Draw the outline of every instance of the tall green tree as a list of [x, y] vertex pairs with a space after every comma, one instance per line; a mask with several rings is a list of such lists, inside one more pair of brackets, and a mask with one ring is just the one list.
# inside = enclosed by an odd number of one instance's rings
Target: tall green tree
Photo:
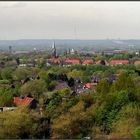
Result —
[[33, 80], [29, 81], [22, 86], [21, 89], [21, 94], [24, 95], [31, 95], [36, 98], [39, 99], [39, 97], [42, 93], [43, 95], [44, 90], [45, 92], [46, 86], [46, 85], [44, 81], [42, 80]]

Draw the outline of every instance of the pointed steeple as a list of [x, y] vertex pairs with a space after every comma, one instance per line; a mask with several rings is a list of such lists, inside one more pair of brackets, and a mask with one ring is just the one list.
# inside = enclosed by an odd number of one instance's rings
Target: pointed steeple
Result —
[[55, 45], [55, 41], [53, 41], [52, 48], [52, 49], [56, 49]]
[[56, 51], [55, 40], [52, 45], [52, 57], [56, 58]]

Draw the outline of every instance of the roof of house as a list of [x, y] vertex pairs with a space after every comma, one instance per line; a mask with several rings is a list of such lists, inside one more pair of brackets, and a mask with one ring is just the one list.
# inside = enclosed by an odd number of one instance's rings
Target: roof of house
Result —
[[54, 59], [53, 62], [59, 64], [61, 63], [61, 60], [59, 59]]
[[116, 64], [128, 64], [129, 62], [129, 60], [111, 60], [110, 63], [111, 65]]
[[85, 89], [81, 88], [80, 90], [80, 88], [76, 90], [76, 93], [81, 94], [85, 93], [90, 89]]
[[136, 65], [139, 65], [140, 64], [140, 60], [138, 60], [134, 61], [135, 66]]
[[55, 88], [55, 90], [60, 90], [60, 89], [69, 87], [67, 83], [65, 82], [58, 82]]
[[61, 60], [57, 58], [55, 59], [47, 59], [47, 61], [52, 63], [59, 64], [61, 63]]
[[74, 59], [67, 59], [63, 62], [67, 63], [78, 64], [80, 64], [80, 60]]
[[86, 83], [85, 86], [85, 88], [89, 88], [89, 90], [92, 86], [91, 83]]
[[91, 89], [92, 87], [97, 85], [97, 83], [87, 83], [83, 86], [86, 88]]
[[93, 64], [95, 62], [92, 60], [83, 60], [83, 64]]
[[89, 80], [93, 83], [96, 83], [100, 81], [102, 79], [98, 76], [91, 76], [91, 80]]
[[35, 99], [33, 98], [28, 97], [22, 98], [18, 97], [14, 97], [14, 103], [17, 105], [28, 105]]

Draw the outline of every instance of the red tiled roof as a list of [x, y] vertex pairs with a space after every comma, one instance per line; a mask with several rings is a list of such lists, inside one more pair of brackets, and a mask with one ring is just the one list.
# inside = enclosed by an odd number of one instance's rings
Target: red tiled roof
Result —
[[61, 63], [61, 60], [59, 59], [54, 59], [53, 62], [59, 64]]
[[139, 65], [140, 64], [140, 60], [136, 60], [134, 63], [135, 65]]
[[92, 60], [83, 60], [83, 64], [93, 64], [94, 61]]
[[129, 64], [129, 61], [127, 60], [111, 60], [110, 63], [111, 65], [118, 64]]
[[86, 83], [84, 86], [84, 88], [86, 88], [90, 89], [97, 85], [97, 83]]
[[68, 59], [64, 61], [67, 63], [78, 64], [80, 64], [80, 60], [73, 59], [73, 60]]
[[48, 59], [48, 62], [60, 64], [61, 62], [61, 60], [59, 59]]
[[[99, 60], [95, 63], [97, 64], [101, 64], [101, 60]], [[105, 65], [109, 64], [108, 63], [105, 59], [104, 62], [105, 60]]]
[[92, 84], [90, 83], [86, 83], [85, 86], [87, 88], [91, 88], [92, 86]]
[[17, 105], [28, 105], [35, 99], [27, 97], [23, 99], [19, 97], [14, 97], [14, 103]]

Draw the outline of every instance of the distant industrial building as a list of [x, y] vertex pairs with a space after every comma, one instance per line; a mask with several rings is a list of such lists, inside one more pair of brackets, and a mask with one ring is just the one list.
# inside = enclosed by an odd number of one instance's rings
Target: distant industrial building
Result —
[[9, 46], [9, 53], [12, 54], [12, 46]]

